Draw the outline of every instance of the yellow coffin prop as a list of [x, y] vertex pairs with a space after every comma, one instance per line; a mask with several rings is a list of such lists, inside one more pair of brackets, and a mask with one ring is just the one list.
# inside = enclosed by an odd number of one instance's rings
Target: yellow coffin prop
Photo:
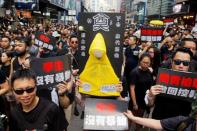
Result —
[[119, 83], [119, 80], [115, 73], [111, 64], [107, 56], [106, 47], [104, 39], [101, 33], [98, 33], [91, 44], [89, 51], [89, 57], [86, 64], [84, 69], [80, 75], [80, 79], [82, 83], [82, 87], [79, 87], [79, 92], [81, 93], [90, 95], [95, 96], [120, 96], [120, 93], [116, 91], [115, 85]]

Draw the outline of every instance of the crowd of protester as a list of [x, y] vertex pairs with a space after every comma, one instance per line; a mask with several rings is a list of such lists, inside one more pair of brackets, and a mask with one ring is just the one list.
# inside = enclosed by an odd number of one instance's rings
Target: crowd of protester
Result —
[[[12, 131], [19, 131], [29, 129], [35, 129], [57, 131], [66, 130], [70, 121], [66, 117], [66, 115], [72, 115], [73, 112], [66, 112], [71, 114], [66, 114], [64, 109], [67, 109], [72, 103], [75, 107], [74, 114], [79, 115], [76, 104], [80, 103], [76, 96], [81, 95], [77, 92], [77, 88], [80, 83], [77, 79], [79, 66], [75, 55], [78, 49], [79, 42], [78, 35], [78, 29], [77, 25], [64, 25], [53, 23], [45, 25], [46, 24], [32, 24], [24, 25], [16, 24], [14, 28], [10, 22], [4, 22], [0, 28], [0, 53], [1, 57], [0, 84], [0, 112], [5, 115], [0, 115], [5, 119], [0, 119], [3, 125], [0, 124], [1, 128], [6, 128]], [[197, 72], [197, 58], [196, 31], [188, 27], [175, 25], [171, 26], [167, 26], [164, 32], [162, 41], [157, 45], [151, 41], [141, 41], [139, 36], [135, 32], [139, 32], [135, 26], [131, 26], [125, 29], [123, 45], [124, 59], [124, 70], [122, 82], [123, 82], [123, 90], [119, 99], [127, 101], [130, 97], [128, 108], [129, 111], [124, 113], [131, 121], [130, 126], [135, 128], [137, 130], [141, 130], [143, 127], [141, 125], [156, 129], [176, 130], [180, 122], [187, 120], [192, 110], [192, 103], [180, 100], [158, 96], [156, 96], [162, 92], [162, 88], [160, 85], [156, 85], [156, 79], [158, 71], [160, 67], [178, 71], [193, 72]], [[56, 89], [49, 87], [42, 89], [37, 88], [35, 75], [30, 66], [30, 61], [35, 58], [46, 58], [64, 55], [67, 54], [71, 54], [72, 64], [72, 76], [70, 81], [65, 81], [56, 85]], [[36, 32], [41, 32], [45, 34], [50, 35], [56, 38], [55, 47], [53, 51], [35, 45], [35, 36]], [[184, 129], [189, 130], [196, 130], [195, 120], [191, 121]], [[145, 113], [149, 115], [152, 111], [151, 117], [154, 119], [147, 119], [143, 118]], [[81, 116], [83, 120], [84, 111]], [[54, 100], [55, 96], [59, 101]], [[132, 123], [132, 122], [138, 123], [136, 125]]]

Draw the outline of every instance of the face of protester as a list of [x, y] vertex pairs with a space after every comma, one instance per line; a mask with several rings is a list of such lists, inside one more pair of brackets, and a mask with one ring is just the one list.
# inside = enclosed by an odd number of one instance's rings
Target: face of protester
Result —
[[22, 104], [23, 107], [31, 107], [36, 97], [36, 88], [35, 81], [32, 79], [22, 78], [18, 78], [20, 79], [16, 79], [13, 84], [13, 90], [15, 97], [18, 102]]
[[5, 31], [5, 36], [10, 37], [10, 33], [7, 31], [6, 33]]
[[26, 44], [22, 42], [18, 41], [16, 41], [15, 46], [16, 55], [19, 56], [24, 56], [26, 54], [27, 48]]
[[[177, 52], [174, 57], [172, 61], [172, 68], [173, 70], [184, 71], [188, 71], [191, 59], [190, 61], [190, 55], [187, 53], [181, 52]], [[185, 62], [185, 66], [184, 64]]]
[[1, 46], [3, 49], [7, 49], [10, 45], [9, 40], [8, 38], [2, 38], [1, 45]]
[[196, 52], [196, 46], [197, 46], [195, 42], [191, 41], [185, 41], [185, 43], [184, 47], [190, 49], [194, 55]]
[[154, 48], [151, 48], [147, 51], [148, 53], [151, 57], [152, 58], [154, 58]]
[[173, 41], [171, 37], [167, 37], [166, 39], [166, 43], [168, 47], [171, 47], [173, 45]]
[[173, 38], [174, 41], [178, 41], [179, 39], [179, 37], [177, 33]]
[[70, 47], [73, 49], [77, 49], [78, 47], [78, 39], [76, 38], [71, 38], [70, 43]]
[[2, 53], [1, 59], [2, 63], [5, 63], [11, 60], [12, 59], [8, 57], [6, 53]]
[[136, 43], [136, 39], [134, 37], [130, 37], [129, 40], [129, 45], [135, 45]]
[[140, 62], [140, 66], [142, 70], [148, 70], [148, 69], [150, 66], [151, 62], [150, 58], [146, 56], [146, 57], [143, 58]]

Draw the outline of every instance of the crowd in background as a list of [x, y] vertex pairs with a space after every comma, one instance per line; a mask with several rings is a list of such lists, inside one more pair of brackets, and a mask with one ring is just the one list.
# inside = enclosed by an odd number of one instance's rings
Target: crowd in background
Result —
[[[78, 84], [76, 79], [79, 66], [75, 57], [79, 44], [78, 34], [79, 30], [77, 25], [63, 25], [55, 23], [47, 24], [15, 24], [9, 19], [5, 18], [1, 18], [0, 35], [0, 51], [1, 59], [0, 63], [1, 67], [0, 74], [1, 78], [0, 95], [0, 112], [8, 117], [9, 123], [9, 129], [15, 131], [20, 130], [19, 118], [12, 114], [21, 109], [17, 102], [22, 103], [22, 108], [25, 103], [21, 95], [35, 94], [38, 98], [43, 97], [51, 102], [52, 100], [56, 105], [52, 104], [50, 108], [49, 122], [57, 121], [47, 127], [42, 127], [48, 129], [53, 129], [58, 131], [67, 129], [68, 123], [69, 120], [66, 119], [64, 110], [76, 100], [76, 88]], [[196, 43], [197, 39], [197, 29], [182, 25], [175, 25], [166, 26], [163, 35], [162, 41], [158, 44], [151, 41], [141, 41], [138, 33], [140, 29], [134, 25], [128, 26], [125, 28], [123, 45], [124, 67], [124, 74], [122, 74], [123, 90], [119, 99], [127, 101], [129, 97], [129, 102], [128, 109], [132, 111], [135, 116], [143, 117], [145, 113], [149, 114], [153, 106], [152, 118], [157, 119], [164, 119], [177, 116], [189, 116], [191, 110], [192, 103], [179, 100], [175, 100], [172, 98], [156, 97], [156, 95], [161, 93], [161, 88], [159, 85], [155, 85], [159, 67], [180, 71], [197, 72], [197, 47]], [[35, 58], [46, 58], [64, 55], [66, 54], [71, 54], [72, 62], [72, 78], [70, 81], [58, 84], [55, 91], [57, 95], [54, 94], [54, 89], [50, 87], [43, 89], [35, 89], [27, 85], [28, 88], [23, 89], [21, 94], [20, 90], [15, 85], [25, 82], [20, 78], [28, 78], [26, 83], [31, 83], [30, 79], [34, 79], [34, 75], [29, 71], [30, 67], [30, 61]], [[53, 51], [35, 45], [35, 36], [36, 32], [41, 32], [45, 34], [50, 35], [56, 38], [55, 47]], [[170, 129], [169, 122], [165, 120], [161, 122], [163, 128]], [[26, 120], [32, 121], [36, 119], [27, 114], [23, 114]], [[47, 105], [47, 101], [40, 99], [43, 105]], [[142, 126], [136, 124], [136, 130], [140, 130]], [[75, 107], [74, 114], [76, 115], [80, 115]], [[37, 97], [33, 96], [27, 99], [34, 99], [38, 101]], [[60, 115], [59, 119], [55, 120], [54, 115]], [[33, 115], [39, 113], [43, 113], [40, 111], [34, 111]], [[56, 95], [58, 101], [53, 100]], [[14, 108], [18, 109], [12, 112]], [[37, 82], [33, 81], [33, 85]], [[81, 117], [82, 119], [84, 114], [83, 113]], [[40, 107], [40, 110], [44, 107]], [[24, 107], [22, 110], [24, 112]]]

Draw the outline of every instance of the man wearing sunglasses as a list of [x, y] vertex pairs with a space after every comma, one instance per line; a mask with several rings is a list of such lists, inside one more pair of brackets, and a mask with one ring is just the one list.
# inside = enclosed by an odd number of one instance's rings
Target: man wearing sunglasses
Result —
[[33, 130], [54, 131], [62, 131], [59, 127], [60, 119], [59, 110], [56, 104], [53, 103], [37, 96], [36, 93], [37, 88], [36, 87], [36, 78], [34, 74], [31, 70], [27, 69], [23, 69], [21, 70], [17, 70], [13, 75], [11, 79], [11, 86], [16, 99], [19, 103], [12, 109], [9, 124], [10, 131], [18, 131]]
[[[154, 85], [156, 86], [152, 86], [150, 90], [145, 97], [145, 101], [147, 105], [152, 106], [154, 105], [155, 107], [153, 111], [152, 118], [157, 119], [163, 119], [167, 118], [181, 115], [184, 116], [188, 116], [191, 111], [191, 103], [186, 101], [176, 99], [172, 98], [169, 98], [161, 96], [155, 96], [162, 92], [162, 87], [159, 85]], [[189, 70], [189, 66], [193, 55], [189, 48], [178, 48], [174, 53], [172, 56], [171, 68], [172, 70], [181, 71], [187, 72]]]

